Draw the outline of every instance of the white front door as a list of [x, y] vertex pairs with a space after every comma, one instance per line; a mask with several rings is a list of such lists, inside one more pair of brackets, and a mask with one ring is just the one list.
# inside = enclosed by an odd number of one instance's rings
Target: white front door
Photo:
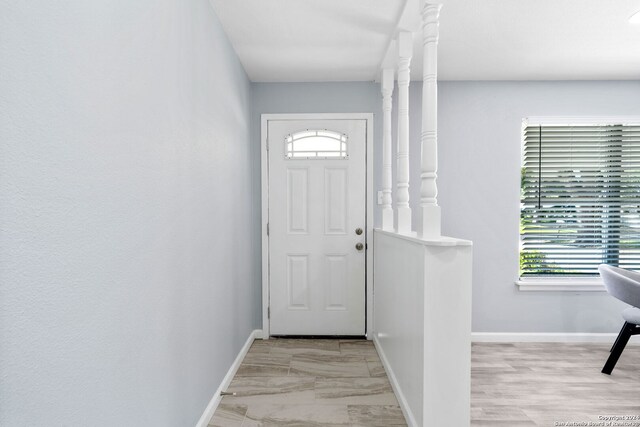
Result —
[[270, 321], [270, 335], [364, 335], [365, 331], [366, 141], [367, 120], [268, 120], [268, 182]]

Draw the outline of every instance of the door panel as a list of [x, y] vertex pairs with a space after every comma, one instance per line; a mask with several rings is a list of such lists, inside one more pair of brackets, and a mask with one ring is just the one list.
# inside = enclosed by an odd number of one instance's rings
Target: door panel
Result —
[[334, 234], [345, 235], [348, 233], [346, 228], [348, 211], [347, 210], [348, 188], [347, 178], [348, 170], [345, 166], [340, 168], [325, 168], [325, 181], [324, 186], [325, 196], [324, 201], [325, 213], [324, 218], [326, 235]]
[[295, 255], [287, 254], [287, 278], [288, 310], [308, 310], [310, 305], [309, 302], [310, 294], [308, 268], [309, 254]]
[[366, 120], [272, 120], [268, 121], [269, 201], [269, 254], [270, 330], [272, 335], [363, 335], [365, 331], [365, 250], [356, 249], [356, 243], [365, 244], [365, 235], [356, 235], [355, 230], [359, 228], [365, 229], [366, 183]]
[[308, 234], [308, 168], [287, 168], [287, 222], [288, 226], [287, 229], [289, 234]]
[[325, 256], [326, 263], [325, 268], [327, 276], [327, 285], [325, 290], [326, 302], [325, 310], [346, 310], [348, 305], [347, 300], [348, 280], [349, 276], [348, 271], [348, 258], [347, 254], [334, 254]]

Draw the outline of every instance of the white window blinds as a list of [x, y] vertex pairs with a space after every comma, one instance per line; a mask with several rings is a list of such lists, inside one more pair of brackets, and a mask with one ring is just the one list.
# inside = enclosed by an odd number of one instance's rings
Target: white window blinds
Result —
[[598, 275], [597, 266], [602, 263], [633, 269], [640, 269], [640, 125], [527, 125], [524, 129], [524, 161], [521, 180], [522, 197], [521, 204], [521, 245], [520, 262], [521, 276], [576, 275]]

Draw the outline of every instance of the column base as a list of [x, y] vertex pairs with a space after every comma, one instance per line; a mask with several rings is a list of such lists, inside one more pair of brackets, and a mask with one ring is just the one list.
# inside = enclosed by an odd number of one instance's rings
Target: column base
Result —
[[407, 207], [398, 207], [397, 210], [397, 215], [398, 219], [397, 226], [397, 232], [401, 234], [406, 234], [408, 235], [412, 233], [411, 226], [411, 208]]
[[382, 214], [382, 229], [386, 231], [394, 231], [394, 214], [393, 209], [389, 208], [387, 209], [383, 209]]
[[420, 233], [420, 237], [427, 239], [432, 239], [441, 237], [441, 210], [440, 206], [436, 205], [430, 205], [426, 206], [421, 206], [422, 213], [422, 219], [421, 217], [422, 227]]

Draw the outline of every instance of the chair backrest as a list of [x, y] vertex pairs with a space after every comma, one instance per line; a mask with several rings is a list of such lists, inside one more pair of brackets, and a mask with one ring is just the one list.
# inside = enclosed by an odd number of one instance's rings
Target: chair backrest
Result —
[[620, 268], [602, 264], [598, 268], [607, 292], [614, 297], [635, 307], [640, 307], [640, 273]]

